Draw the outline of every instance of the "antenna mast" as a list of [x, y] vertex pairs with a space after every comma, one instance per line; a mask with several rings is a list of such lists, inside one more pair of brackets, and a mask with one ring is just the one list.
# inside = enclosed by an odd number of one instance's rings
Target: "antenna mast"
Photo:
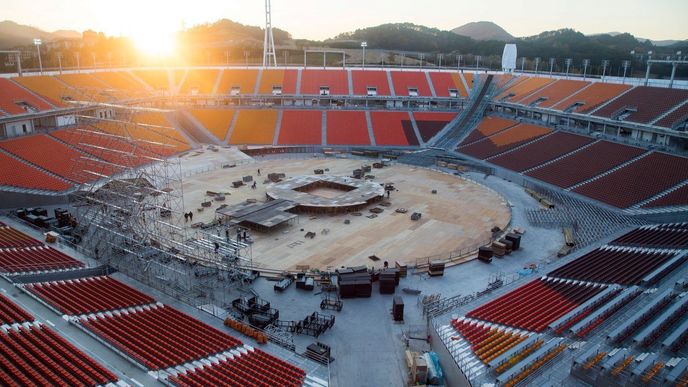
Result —
[[274, 40], [271, 21], [271, 0], [265, 0], [265, 15], [266, 21], [264, 42], [263, 63], [263, 67], [277, 66], [275, 49]]

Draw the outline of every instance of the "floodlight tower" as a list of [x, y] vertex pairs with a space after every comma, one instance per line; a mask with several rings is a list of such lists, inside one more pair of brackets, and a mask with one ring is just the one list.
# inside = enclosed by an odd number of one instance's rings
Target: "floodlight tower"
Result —
[[271, 19], [271, 0], [265, 0], [265, 14], [266, 22], [264, 40], [263, 67], [273, 66], [277, 66], [273, 32], [272, 28]]

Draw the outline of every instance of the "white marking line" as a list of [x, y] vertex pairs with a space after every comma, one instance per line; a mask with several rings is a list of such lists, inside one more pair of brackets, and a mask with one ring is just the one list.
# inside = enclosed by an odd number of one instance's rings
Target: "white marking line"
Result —
[[52, 321], [46, 319], [46, 321], [45, 319], [46, 323], [53, 327], [55, 327], [55, 324], [51, 322]]
[[143, 387], [145, 386], [136, 380], [132, 378], [130, 378], [130, 381], [137, 385], [141, 387]]

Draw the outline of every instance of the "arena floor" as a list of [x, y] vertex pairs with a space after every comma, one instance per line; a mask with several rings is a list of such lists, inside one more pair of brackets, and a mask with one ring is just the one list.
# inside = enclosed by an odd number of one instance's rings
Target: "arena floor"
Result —
[[[510, 223], [511, 211], [503, 197], [488, 188], [449, 174], [397, 164], [381, 169], [373, 169], [371, 173], [379, 183], [394, 183], [397, 191], [391, 193], [389, 207], [384, 207], [384, 212], [371, 220], [368, 209], [361, 211], [362, 217], [349, 214], [314, 216], [303, 214], [294, 222], [269, 233], [252, 232], [254, 242], [252, 249], [254, 264], [272, 268], [285, 269], [305, 265], [316, 268], [363, 265], [382, 266], [383, 261], [414, 263], [421, 257], [444, 255], [456, 250], [476, 247], [490, 238], [492, 226], [505, 227]], [[193, 222], [214, 220], [216, 208], [222, 203], [232, 205], [249, 199], [266, 200], [265, 190], [268, 184], [264, 179], [268, 173], [284, 173], [289, 177], [313, 173], [314, 168], [326, 169], [326, 174], [348, 176], [367, 161], [360, 159], [318, 158], [248, 160], [240, 151], [224, 148], [214, 152], [193, 153], [182, 157], [182, 168], [185, 174], [183, 187], [186, 211], [194, 210]], [[225, 202], [213, 202], [213, 206], [199, 213], [200, 202], [211, 199], [205, 191], [228, 192]], [[258, 182], [255, 190], [248, 186], [233, 189], [231, 183], [249, 174]], [[421, 221], [411, 221], [410, 215], [414, 212], [422, 212]], [[309, 231], [317, 234], [313, 240], [303, 236]], [[222, 164], [235, 163], [235, 168], [221, 168]], [[406, 208], [407, 214], [395, 213], [396, 208]], [[373, 255], [380, 257], [380, 261], [374, 262], [367, 257]], [[256, 175], [260, 168], [261, 176]]]

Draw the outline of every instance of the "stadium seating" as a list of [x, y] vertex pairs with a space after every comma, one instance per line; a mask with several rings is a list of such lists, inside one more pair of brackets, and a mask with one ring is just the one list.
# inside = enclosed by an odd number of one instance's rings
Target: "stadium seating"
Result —
[[634, 109], [631, 113], [622, 120], [640, 123], [649, 123], [674, 107], [688, 99], [688, 90], [651, 87], [640, 86], [631, 90], [612, 102], [593, 113], [596, 116], [617, 119], [618, 115], [626, 109]]
[[223, 142], [225, 139], [231, 123], [234, 117], [235, 111], [230, 109], [191, 109], [190, 112], [200, 123], [218, 139]]
[[555, 162], [534, 170], [527, 173], [527, 175], [557, 186], [564, 188], [570, 187], [594, 177], [645, 153], [644, 149], [627, 146], [606, 141], [600, 141], [584, 149], [563, 158]]
[[39, 111], [43, 111], [53, 109], [50, 105], [30, 93], [23, 88], [14, 83], [8, 79], [0, 78], [0, 109], [10, 114], [20, 114], [31, 113], [32, 110]]
[[688, 229], [684, 228], [675, 228], [655, 226], [649, 226], [636, 229], [616, 239], [609, 244], [613, 245], [654, 248], [660, 248], [683, 249], [688, 248]]
[[320, 145], [322, 142], [322, 112], [317, 110], [313, 111], [303, 110], [284, 110], [282, 118], [278, 141], [278, 145]]
[[[549, 273], [548, 277], [580, 280], [603, 283], [614, 283], [624, 285], [636, 285], [647, 275], [674, 256], [674, 253], [658, 252], [630, 251], [611, 248], [599, 248]], [[688, 242], [688, 233], [686, 238]]]
[[277, 86], [282, 88], [282, 94], [288, 95], [292, 95], [296, 94], [298, 71], [296, 70], [273, 70], [263, 69], [260, 83], [259, 94], [266, 95], [271, 95], [273, 92], [273, 87]]
[[456, 113], [440, 113], [418, 112], [413, 113], [422, 141], [426, 142], [436, 135], [438, 133], [450, 122], [456, 117]]
[[63, 98], [78, 99], [79, 93], [54, 77], [48, 76], [24, 76], [13, 78], [13, 80], [35, 93], [45, 98], [51, 105], [58, 107], [66, 107], [67, 104]]
[[133, 116], [132, 121], [139, 124], [157, 126], [154, 131], [176, 141], [174, 144], [177, 146], [188, 149], [187, 141], [181, 133], [173, 127], [166, 117], [164, 113], [156, 112], [142, 112], [144, 113], [139, 113]]
[[38, 272], [60, 270], [70, 269], [84, 267], [83, 263], [59, 251], [47, 246], [32, 247], [12, 248], [0, 250], [0, 272], [15, 274], [29, 272]]
[[168, 70], [136, 70], [132, 72], [134, 75], [142, 80], [147, 84], [154, 90], [160, 90], [168, 92], [170, 91], [170, 83], [169, 74]]
[[105, 368], [50, 329], [40, 324], [33, 324], [28, 326], [14, 327], [7, 330], [0, 330], [0, 386], [97, 386], [116, 382], [117, 378], [114, 374]]
[[518, 124], [517, 121], [496, 117], [490, 117], [489, 116], [481, 120], [477, 127], [459, 144], [461, 146], [470, 144], [512, 127]]
[[108, 276], [90, 277], [80, 279], [32, 284], [26, 285], [25, 289], [36, 295], [61, 312], [70, 315], [80, 315], [90, 313], [101, 312], [154, 303], [154, 299]]
[[375, 87], [377, 95], [382, 96], [390, 96], [391, 94], [386, 71], [381, 71], [375, 70], [371, 71], [355, 70], [351, 70], [351, 74], [353, 86], [353, 95], [365, 96], [368, 95], [367, 88], [370, 87]]
[[320, 95], [321, 91], [321, 87], [329, 87], [329, 95], [348, 95], [349, 93], [347, 70], [326, 70], [304, 69], [301, 73], [301, 86], [300, 95]]
[[470, 93], [474, 85], [473, 84], [477, 78], [472, 72], [462, 72], [463, 77], [465, 80], [468, 87], [467, 93]]
[[101, 81], [93, 75], [85, 73], [86, 74], [67, 74], [57, 75], [57, 78], [76, 89], [96, 90], [100, 89], [104, 89], [109, 88], [107, 84]]
[[526, 79], [509, 87], [495, 98], [496, 101], [506, 101], [515, 102], [528, 96], [534, 92], [539, 90], [553, 82], [555, 79], [535, 77], [528, 77]]
[[250, 348], [240, 348], [232, 352], [232, 355], [211, 364], [207, 364], [189, 371], [179, 373], [169, 379], [172, 385], [180, 387], [184, 386], [207, 386], [216, 385], [239, 386], [259, 386], [263, 387], [278, 386], [302, 386], [305, 378], [305, 372], [301, 369], [281, 360], [258, 349]]
[[41, 246], [44, 245], [37, 240], [9, 226], [2, 224], [0, 227], [0, 248], [22, 247]]
[[641, 208], [652, 208], [670, 206], [684, 206], [688, 205], [688, 185], [685, 185], [660, 197], [652, 201], [641, 206]]
[[[605, 83], [601, 82], [597, 82], [576, 94], [566, 98], [551, 108], [563, 111], [571, 109], [571, 113], [572, 112], [585, 114], [589, 113], [604, 103], [621, 94], [632, 87], [628, 85]], [[580, 104], [572, 109], [575, 104]]]
[[421, 97], [432, 97], [432, 94], [425, 73], [420, 71], [391, 71], [391, 76], [396, 96], [401, 97], [409, 97], [409, 89], [416, 89], [418, 94], [417, 95]]
[[517, 150], [499, 156], [490, 160], [491, 163], [519, 172], [529, 169], [573, 151], [596, 140], [594, 139], [564, 132], [556, 132], [551, 135]]
[[563, 281], [544, 279], [536, 279], [521, 287], [479, 307], [465, 316], [472, 318], [537, 332], [541, 332], [552, 322], [564, 315], [602, 290], [602, 287], [572, 283]]
[[371, 120], [376, 143], [379, 146], [415, 146], [419, 145], [416, 135], [409, 117], [409, 113], [405, 112], [371, 112]]
[[102, 314], [83, 317], [79, 322], [85, 327], [107, 342], [114, 346], [148, 369], [157, 370], [186, 363], [226, 351], [242, 344], [238, 340], [173, 308], [162, 305], [139, 307], [135, 311], [114, 312], [110, 315]]
[[192, 94], [192, 92], [199, 94], [212, 94], [217, 78], [219, 74], [219, 70], [203, 70], [199, 69], [197, 70], [189, 70], [183, 83], [180, 88], [180, 94]]
[[464, 319], [451, 320], [451, 324], [456, 331], [471, 344], [471, 349], [482, 362], [488, 363], [515, 346], [524, 340], [527, 336], [518, 334], [514, 332], [508, 332], [503, 328], [497, 328], [491, 327], [483, 323]]
[[230, 94], [233, 88], [238, 87], [239, 89], [239, 94], [244, 95], [250, 95], [254, 94], [256, 84], [258, 75], [258, 70], [229, 69], [225, 69], [222, 73], [217, 92], [218, 95], [225, 95]]
[[[516, 78], [517, 79], [513, 82], [521, 82], [525, 80], [525, 77], [517, 78], [511, 74], [495, 74], [493, 82], [496, 86], [495, 90], [499, 92], [508, 83]], [[468, 73], [464, 72], [463, 74], [470, 88], [471, 84], [468, 80], [468, 75], [473, 76], [473, 73]], [[509, 85], [512, 86], [514, 85]]]
[[327, 145], [370, 145], [371, 141], [369, 135], [365, 112], [359, 111], [326, 111], [327, 129]]
[[0, 325], [8, 324], [9, 325], [17, 323], [31, 322], [35, 320], [29, 313], [25, 311], [19, 306], [7, 297], [1, 294], [0, 295]]
[[245, 109], [237, 112], [238, 116], [233, 131], [229, 140], [229, 144], [272, 144], [274, 136], [278, 113], [276, 110], [249, 110]]
[[[41, 134], [39, 135], [29, 136], [12, 139], [0, 142], [0, 148], [9, 152], [46, 170], [70, 180], [80, 183], [88, 182], [98, 180], [98, 176], [85, 173], [81, 173], [74, 168], [74, 163], [81, 159], [84, 155], [47, 135]], [[105, 165], [103, 170], [105, 174], [110, 175], [117, 171], [115, 167]]]
[[657, 121], [654, 125], [668, 128], [673, 129], [674, 125], [682, 123], [688, 120], [688, 103], [685, 104], [668, 114], [664, 117]]
[[450, 90], [452, 89], [457, 91], [461, 97], [467, 97], [468, 93], [465, 88], [459, 74], [455, 72], [429, 72], [430, 77], [437, 97], [450, 97]]
[[660, 193], [688, 179], [688, 158], [655, 152], [615, 171], [574, 189], [578, 193], [620, 208], [626, 208]]
[[457, 151], [477, 158], [484, 159], [500, 154], [531, 141], [551, 132], [552, 130], [548, 128], [530, 124], [520, 124], [511, 128], [493, 135], [480, 141], [471, 144], [458, 147]]
[[73, 185], [67, 182], [42, 171], [3, 153], [0, 153], [0, 186], [6, 186], [27, 189], [31, 189], [51, 191], [63, 191], [68, 189]]
[[130, 139], [137, 144], [137, 148], [163, 156], [168, 156], [190, 149], [189, 145], [173, 139], [172, 136], [180, 136], [174, 128], [152, 127], [147, 127], [126, 123], [120, 123], [112, 121], [102, 121], [97, 123], [97, 129], [101, 131]]
[[547, 108], [554, 106], [559, 102], [577, 92], [590, 84], [590, 82], [575, 80], [569, 80], [559, 79], [527, 97], [520, 100], [519, 103], [523, 105], [529, 106], [533, 104], [538, 107]]
[[131, 74], [127, 71], [116, 71], [112, 72], [95, 72], [91, 74], [112, 88], [123, 91], [130, 92], [142, 92], [146, 91], [145, 86], [131, 76]]

